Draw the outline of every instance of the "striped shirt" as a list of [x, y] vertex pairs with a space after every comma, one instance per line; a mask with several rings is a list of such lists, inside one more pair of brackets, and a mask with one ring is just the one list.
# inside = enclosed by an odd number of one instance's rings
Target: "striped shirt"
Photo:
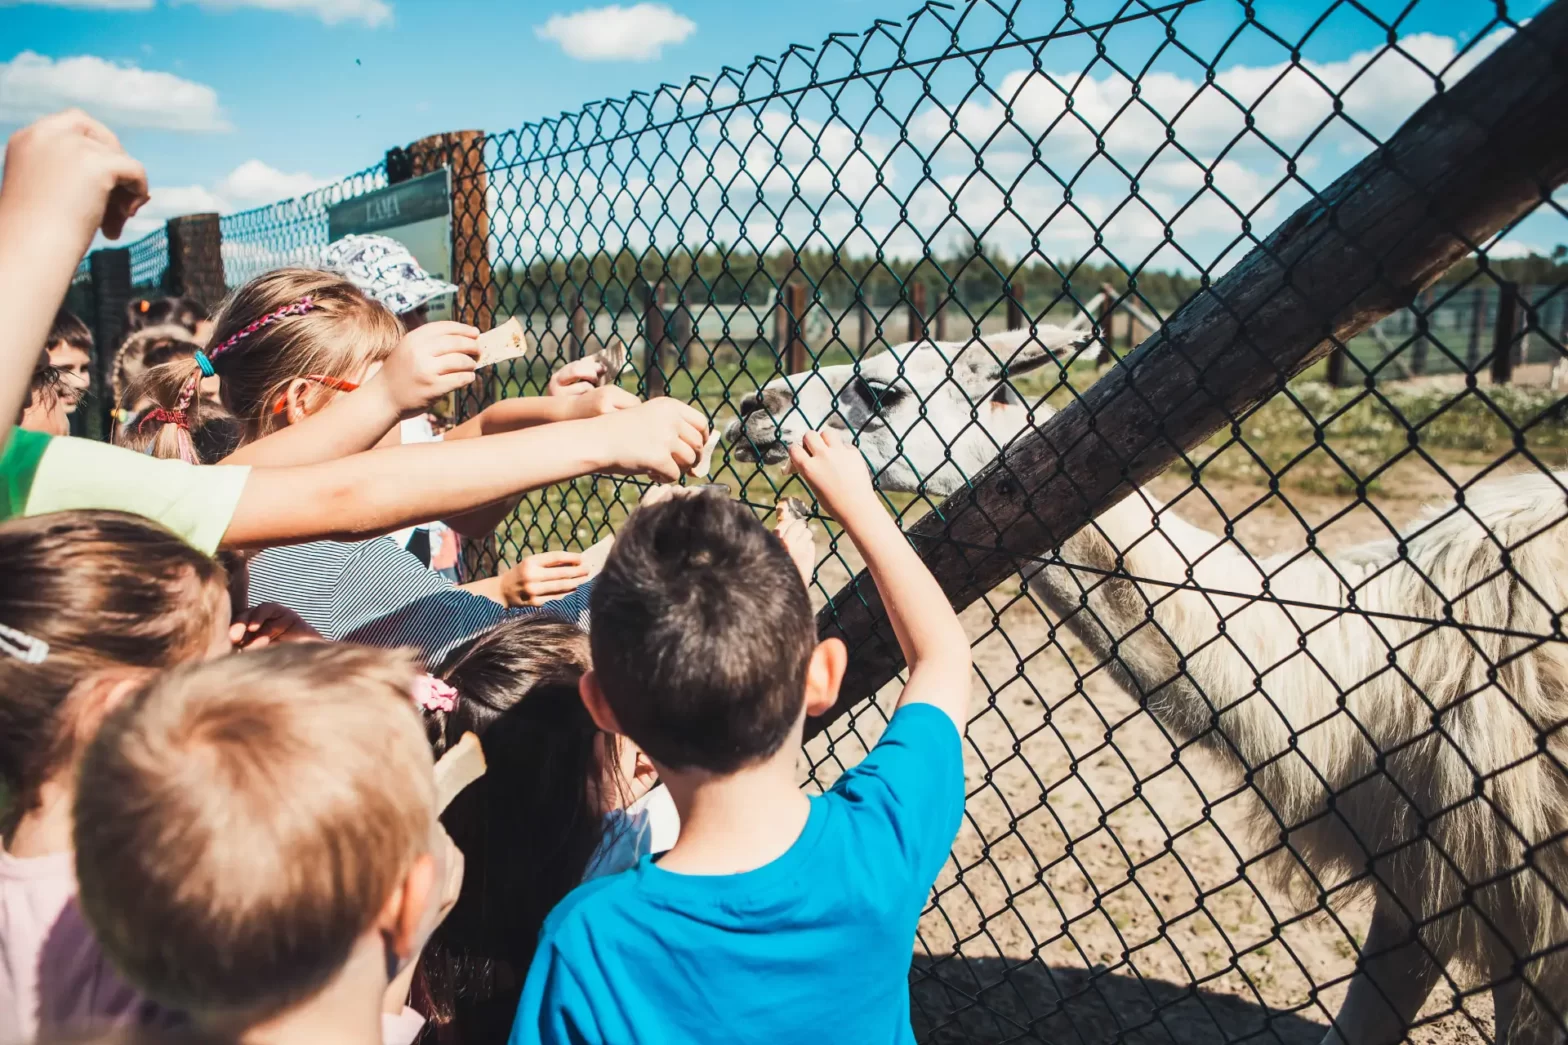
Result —
[[563, 598], [539, 606], [507, 609], [490, 599], [460, 589], [385, 536], [351, 543], [327, 541], [267, 549], [254, 555], [248, 563], [248, 606], [274, 601], [294, 611], [326, 638], [384, 647], [416, 646], [423, 650], [426, 662], [433, 665], [454, 648], [511, 616], [545, 612], [587, 628], [592, 579]]

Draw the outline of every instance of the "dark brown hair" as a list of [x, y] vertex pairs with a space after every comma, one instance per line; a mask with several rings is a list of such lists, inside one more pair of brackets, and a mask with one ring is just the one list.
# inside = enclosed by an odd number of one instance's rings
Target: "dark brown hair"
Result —
[[62, 306], [56, 313], [45, 343], [46, 349], [62, 345], [69, 345], [91, 354], [94, 347], [94, 341], [91, 333], [83, 321], [67, 309]]
[[623, 731], [656, 762], [674, 769], [695, 768], [728, 774], [777, 752], [803, 709], [805, 674], [815, 642], [815, 627], [804, 583], [782, 544], [741, 503], [707, 493], [667, 501], [634, 512], [619, 535], [591, 597], [593, 662], [596, 675]]
[[128, 302], [126, 308], [126, 331], [135, 332], [146, 328], [172, 324], [183, 328], [194, 337], [198, 323], [209, 318], [209, 310], [201, 302], [189, 297], [170, 296], [155, 298], [135, 298]]
[[0, 654], [0, 777], [19, 802], [13, 816], [30, 809], [36, 790], [71, 752], [61, 745], [60, 713], [74, 687], [99, 672], [116, 667], [162, 669], [200, 655], [206, 646], [218, 608], [228, 600], [222, 568], [165, 529], [139, 516], [107, 511], [71, 511], [13, 520], [0, 525], [0, 624], [48, 644], [48, 654], [36, 663]]
[[160, 1005], [194, 1013], [241, 1013], [263, 1019], [313, 995], [336, 975], [418, 857], [432, 851], [435, 797], [431, 755], [411, 698], [416, 671], [412, 651], [314, 642], [288, 643], [166, 672], [108, 716], [82, 758], [74, 811], [74, 844], [82, 910], [105, 952], [131, 984]]
[[415, 998], [429, 1021], [436, 1040], [504, 1041], [509, 1031], [538, 935], [548, 912], [578, 884], [603, 836], [613, 781], [616, 740], [598, 731], [579, 699], [576, 683], [589, 666], [589, 639], [578, 627], [543, 616], [513, 617], [449, 655], [437, 674], [459, 691], [453, 711], [426, 713], [431, 743], [437, 757], [468, 731], [480, 737], [489, 767], [485, 775], [459, 795], [442, 815], [443, 825], [466, 857], [462, 896], [424, 950]]

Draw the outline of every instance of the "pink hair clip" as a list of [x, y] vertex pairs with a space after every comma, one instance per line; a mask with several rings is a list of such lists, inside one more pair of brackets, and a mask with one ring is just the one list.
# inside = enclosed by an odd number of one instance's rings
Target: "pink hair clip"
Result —
[[438, 711], [450, 713], [454, 710], [458, 692], [447, 683], [431, 675], [426, 674], [416, 678], [413, 690], [413, 698], [417, 707], [424, 711]]

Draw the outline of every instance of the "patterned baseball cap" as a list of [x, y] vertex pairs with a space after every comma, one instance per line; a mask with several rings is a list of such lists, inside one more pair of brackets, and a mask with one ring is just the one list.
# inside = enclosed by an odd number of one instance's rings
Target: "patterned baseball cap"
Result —
[[365, 294], [399, 315], [409, 312], [443, 295], [454, 293], [458, 287], [431, 276], [420, 267], [409, 250], [396, 240], [381, 235], [349, 235], [329, 245], [322, 254], [320, 264], [322, 268], [349, 280]]

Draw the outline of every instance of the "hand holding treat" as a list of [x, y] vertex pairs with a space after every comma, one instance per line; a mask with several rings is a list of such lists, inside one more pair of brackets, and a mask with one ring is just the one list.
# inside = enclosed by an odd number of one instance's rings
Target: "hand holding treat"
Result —
[[290, 642], [320, 640], [321, 635], [293, 611], [279, 604], [267, 601], [235, 615], [229, 630], [230, 645], [236, 650], [257, 650], [278, 642]]
[[808, 523], [809, 513], [804, 504], [792, 496], [776, 503], [774, 533], [785, 547], [809, 589], [816, 562], [816, 548], [814, 535]]
[[572, 419], [593, 417], [642, 406], [643, 401], [634, 394], [614, 385], [596, 387], [577, 385], [582, 391], [571, 393], [560, 393], [561, 401], [567, 408], [563, 419]]
[[406, 335], [383, 365], [377, 376], [400, 417], [416, 416], [442, 397], [472, 382], [480, 354], [477, 328], [449, 321], [437, 321], [417, 328]]
[[586, 393], [604, 385], [605, 366], [602, 361], [594, 357], [587, 357], [567, 363], [553, 373], [547, 385], [546, 394], [554, 396], [574, 396]]
[[847, 517], [868, 509], [881, 513], [883, 509], [873, 486], [866, 463], [857, 447], [831, 428], [820, 433], [808, 432], [800, 444], [789, 448], [789, 459], [795, 473], [801, 477], [831, 515], [841, 523], [848, 525]]
[[598, 427], [603, 451], [603, 471], [628, 475], [647, 474], [661, 481], [672, 482], [691, 470], [698, 460], [709, 433], [707, 420], [700, 412], [687, 404], [668, 398], [658, 398], [632, 408], [601, 416], [592, 422]]

